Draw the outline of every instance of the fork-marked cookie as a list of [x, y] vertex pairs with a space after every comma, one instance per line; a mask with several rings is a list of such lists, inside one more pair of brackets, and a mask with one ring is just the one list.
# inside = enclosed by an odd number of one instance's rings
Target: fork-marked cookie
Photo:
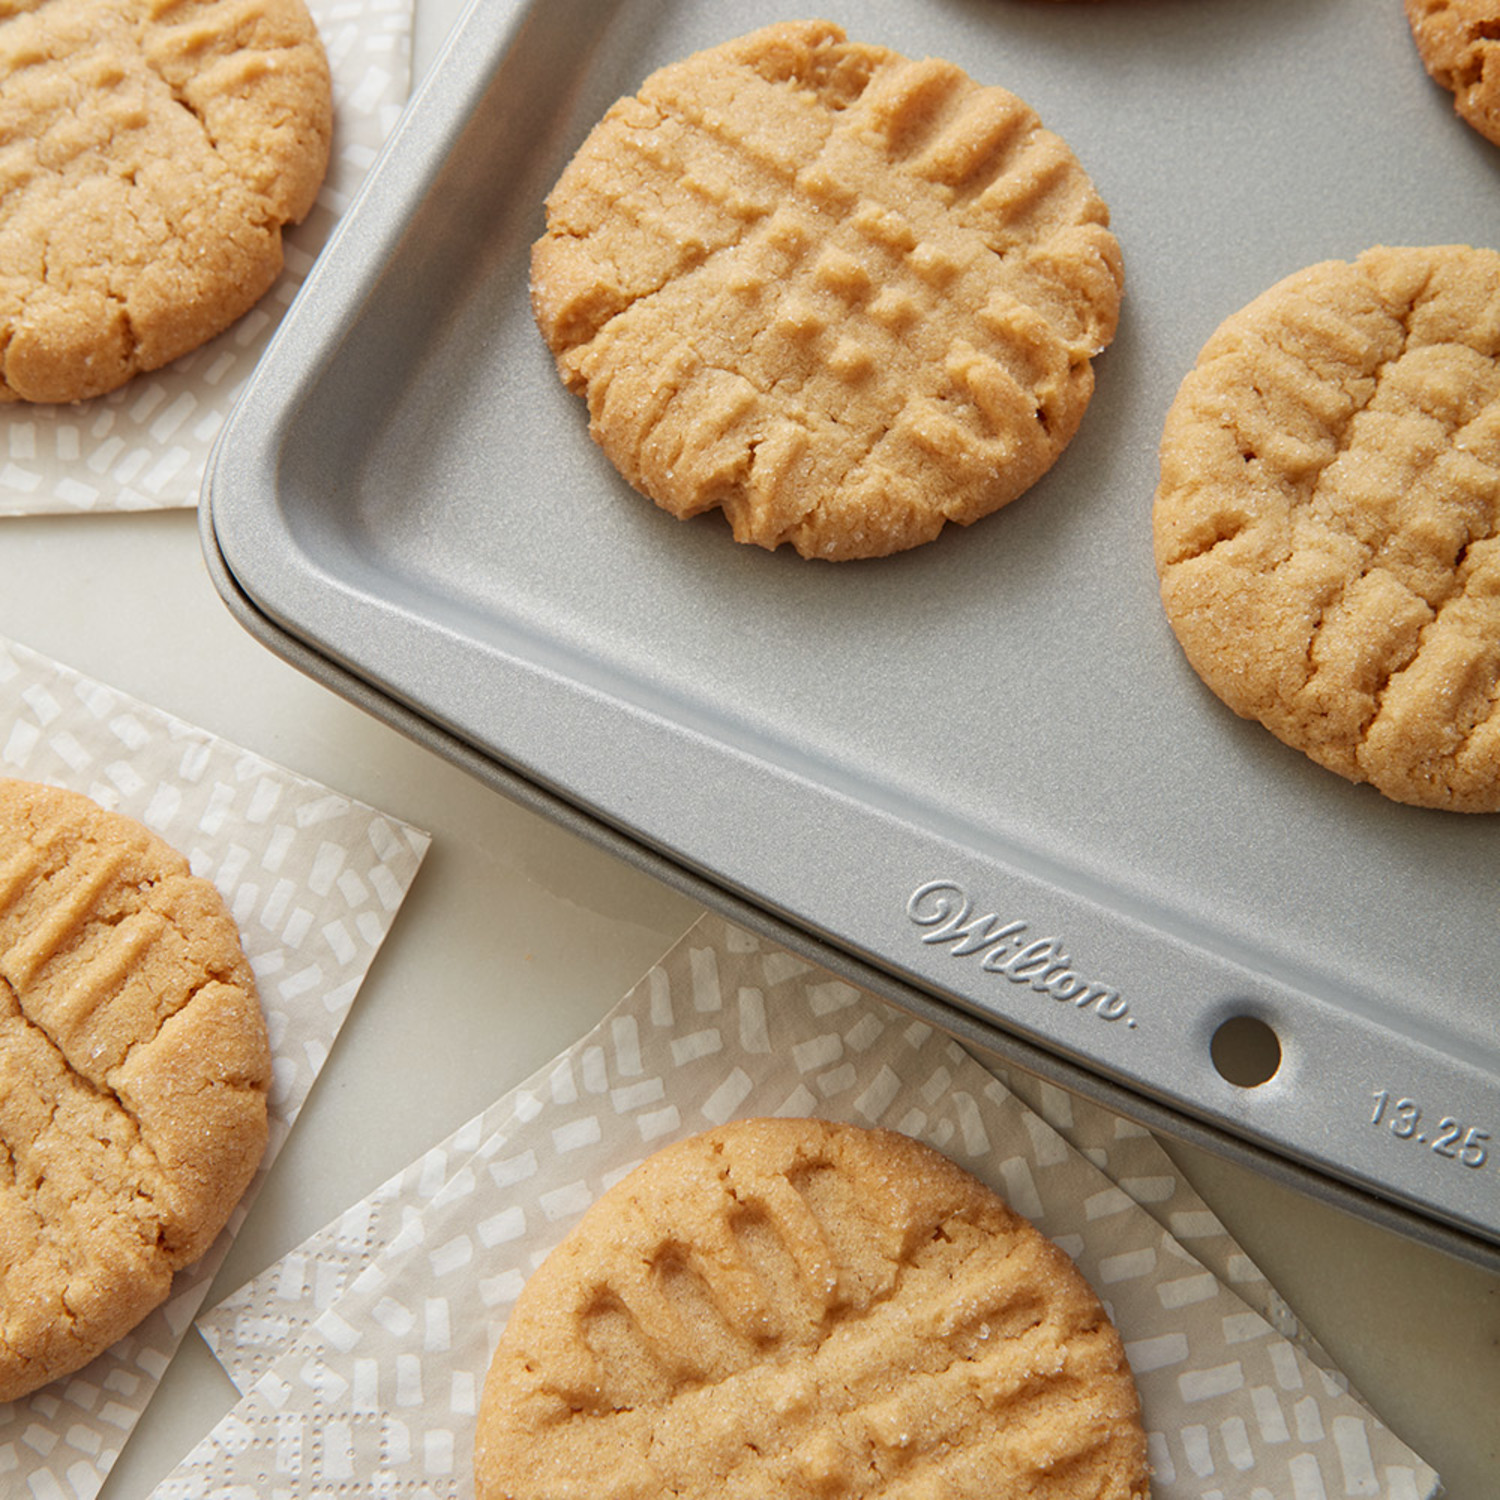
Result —
[[592, 435], [630, 483], [679, 518], [722, 508], [737, 540], [834, 560], [884, 555], [932, 540], [948, 521], [968, 524], [1013, 500], [1046, 472], [1076, 432], [1093, 390], [1092, 362], [1115, 334], [1122, 283], [1121, 259], [1104, 204], [1072, 151], [1014, 93], [977, 83], [953, 64], [848, 41], [839, 26], [819, 21], [773, 25], [658, 70], [596, 125], [547, 198], [547, 231], [532, 250], [532, 302], [565, 384], [587, 397]]
[[77, 1369], [122, 1337], [167, 1297], [174, 1272], [205, 1253], [247, 1188], [266, 1146], [270, 1058], [266, 1027], [235, 925], [213, 885], [191, 873], [185, 859], [144, 826], [71, 791], [0, 779], [0, 1401], [12, 1400]]
[[1500, 811], [1500, 253], [1460, 246], [1373, 248], [1352, 262], [1328, 261], [1290, 275], [1226, 320], [1207, 342], [1166, 416], [1154, 516], [1155, 550], [1166, 614], [1193, 667], [1225, 702], [1319, 763], [1400, 802], [1470, 812]]
[[69, 402], [104, 394], [193, 350], [234, 323], [270, 288], [283, 265], [282, 230], [309, 212], [327, 167], [332, 123], [331, 81], [322, 45], [303, 0], [12, 0], [0, 6], [0, 401]]
[[732, 1123], [659, 1151], [601, 1197], [523, 1288], [495, 1353], [479, 1413], [475, 1468], [479, 1500], [560, 1500], [564, 1497], [758, 1497], [900, 1494], [985, 1498], [1022, 1493], [1034, 1500], [1146, 1500], [1148, 1480], [1138, 1398], [1119, 1338], [1097, 1298], [1065, 1254], [981, 1183], [940, 1154], [900, 1134], [808, 1119], [756, 1119]]

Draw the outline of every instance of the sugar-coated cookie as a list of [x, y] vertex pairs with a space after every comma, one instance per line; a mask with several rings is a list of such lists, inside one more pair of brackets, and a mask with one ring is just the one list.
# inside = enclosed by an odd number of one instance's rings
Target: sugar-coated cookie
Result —
[[1500, 144], [1500, 0], [1405, 0], [1405, 11], [1419, 55], [1431, 78], [1454, 95], [1455, 110], [1465, 121], [1491, 141]]
[[194, 349], [239, 319], [268, 290], [283, 265], [282, 230], [309, 212], [327, 166], [332, 122], [331, 83], [325, 54], [303, 0], [13, 0], [0, 8], [0, 401], [65, 402], [101, 395]]
[[1019, 496], [1052, 465], [1077, 429], [1093, 390], [1092, 361], [1114, 337], [1122, 285], [1121, 259], [1105, 207], [1075, 155], [1015, 94], [975, 82], [950, 61], [907, 59], [883, 47], [850, 42], [837, 25], [817, 21], [773, 25], [661, 68], [595, 126], [547, 198], [547, 231], [533, 249], [531, 301], [565, 384], [587, 399], [593, 436], [629, 483], [680, 518], [722, 508], [738, 541], [835, 560], [889, 554], [933, 539], [948, 521], [967, 525]]
[[478, 1422], [476, 1469], [478, 1500], [623, 1500], [912, 1494], [981, 1499], [1024, 1494], [1034, 1500], [1146, 1500], [1149, 1477], [1137, 1393], [1119, 1338], [1101, 1304], [1067, 1256], [987, 1188], [940, 1154], [900, 1134], [805, 1119], [760, 1119], [735, 1122], [661, 1150], [603, 1195], [527, 1282], [504, 1330], [486, 1381]]
[[1500, 810], [1500, 253], [1464, 246], [1371, 249], [1352, 262], [1328, 261], [1289, 276], [1225, 321], [1206, 344], [1165, 419], [1154, 519], [1155, 550], [1166, 614], [1193, 667], [1226, 703], [1327, 767], [1403, 803], [1473, 812]]
[[266, 1146], [270, 1058], [266, 1027], [235, 925], [213, 885], [190, 872], [186, 860], [145, 827], [78, 794], [26, 782], [0, 779], [0, 1401], [12, 1400], [77, 1369], [122, 1337], [167, 1297], [174, 1272], [206, 1252], [250, 1182]]

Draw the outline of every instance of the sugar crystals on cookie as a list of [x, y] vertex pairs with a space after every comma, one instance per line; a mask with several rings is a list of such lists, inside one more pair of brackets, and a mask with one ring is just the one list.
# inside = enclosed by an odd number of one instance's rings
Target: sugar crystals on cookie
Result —
[[680, 1497], [928, 1494], [979, 1499], [1022, 1493], [1036, 1500], [1147, 1500], [1148, 1472], [1138, 1396], [1120, 1339], [1097, 1297], [1064, 1253], [975, 1178], [937, 1152], [901, 1134], [810, 1119], [742, 1119], [658, 1151], [603, 1195], [527, 1282], [504, 1330], [486, 1381], [477, 1425], [476, 1484], [479, 1500], [551, 1500], [559, 1495]]
[[1166, 416], [1154, 513], [1155, 550], [1166, 614], [1193, 668], [1225, 702], [1319, 763], [1398, 802], [1470, 812], [1500, 811], [1500, 253], [1452, 245], [1371, 249], [1352, 262], [1328, 261], [1290, 275], [1226, 320], [1207, 342]]
[[1432, 80], [1452, 94], [1455, 113], [1488, 140], [1500, 144], [1500, 9], [1495, 0], [1405, 0], [1405, 12], [1418, 53]]
[[0, 19], [0, 401], [67, 402], [101, 395], [200, 346], [235, 322], [261, 298], [282, 270], [282, 228], [302, 220], [313, 205], [328, 163], [332, 121], [331, 81], [323, 47], [303, 0], [46, 0], [23, 0]]
[[0, 780], [0, 1402], [13, 1400], [80, 1368], [123, 1336], [167, 1298], [175, 1271], [204, 1255], [248, 1187], [266, 1146], [271, 1051], [252, 973], [232, 919], [216, 889], [149, 829], [74, 792], [22, 781]]
[[932, 540], [948, 522], [968, 524], [1014, 500], [1051, 467], [1075, 433], [1093, 392], [1093, 360], [1114, 337], [1122, 285], [1121, 259], [1106, 207], [1074, 154], [1014, 93], [977, 83], [950, 61], [909, 59], [883, 47], [849, 41], [837, 25], [818, 21], [773, 25], [661, 68], [595, 126], [547, 199], [547, 231], [533, 249], [531, 301], [565, 384], [587, 399], [591, 433], [628, 482], [679, 518], [722, 509], [738, 541], [833, 560], [885, 555]]

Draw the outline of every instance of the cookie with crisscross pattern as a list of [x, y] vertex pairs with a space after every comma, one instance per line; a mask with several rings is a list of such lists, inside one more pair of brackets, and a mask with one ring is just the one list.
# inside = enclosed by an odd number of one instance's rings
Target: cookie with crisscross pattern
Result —
[[11, 1400], [80, 1367], [120, 1338], [167, 1297], [174, 1272], [206, 1252], [250, 1182], [266, 1145], [270, 1057], [266, 1027], [234, 922], [213, 885], [191, 873], [185, 859], [142, 825], [64, 789], [0, 780], [0, 1401]]
[[1092, 361], [1114, 336], [1122, 284], [1121, 260], [1105, 206], [1073, 152], [1012, 92], [974, 82], [957, 65], [848, 41], [837, 25], [812, 22], [774, 25], [662, 68], [595, 126], [547, 199], [547, 231], [532, 253], [535, 316], [567, 384], [587, 398], [593, 436], [629, 482], [679, 518], [722, 508], [737, 540], [834, 560], [887, 554], [931, 540], [949, 520], [967, 525], [1017, 497], [1051, 467], [1078, 428], [1093, 389]]
[[1226, 703], [1327, 767], [1403, 803], [1473, 812], [1500, 810], [1500, 253], [1464, 246], [1373, 248], [1353, 261], [1321, 262], [1278, 283], [1220, 325], [1182, 385], [1166, 418], [1154, 515], [1155, 549], [1166, 613], [1193, 667]]
[[200, 346], [250, 310], [283, 268], [283, 226], [300, 222], [312, 207], [327, 166], [332, 124], [331, 82], [324, 50], [303, 0], [0, 0], [0, 401], [67, 402], [103, 394]]
[[1040, 1500], [1146, 1500], [1148, 1480], [1138, 1398], [1119, 1338], [1097, 1297], [1064, 1253], [981, 1183], [939, 1153], [903, 1135], [815, 1119], [740, 1120], [661, 1150], [602, 1196], [533, 1275], [515, 1305], [490, 1367], [477, 1424], [476, 1475], [480, 1500], [556, 1500], [562, 1496], [652, 1497], [937, 1495], [978, 1500], [1013, 1494]]

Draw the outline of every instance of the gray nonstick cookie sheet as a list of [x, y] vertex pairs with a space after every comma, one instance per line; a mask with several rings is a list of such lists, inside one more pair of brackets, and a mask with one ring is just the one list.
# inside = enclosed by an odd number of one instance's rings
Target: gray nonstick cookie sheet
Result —
[[[529, 314], [527, 268], [546, 192], [595, 119], [657, 65], [787, 15], [760, 0], [480, 0], [464, 12], [222, 432], [202, 492], [204, 551], [220, 591], [247, 628], [304, 669], [472, 771], [957, 1032], [1098, 1094], [1137, 1117], [1206, 1140], [1461, 1254], [1500, 1253], [1500, 818], [1404, 808], [1333, 776], [1222, 707], [1187, 667], [1159, 607], [1149, 527], [1163, 414], [1203, 341], [1224, 317], [1291, 270], [1378, 244], [1500, 243], [1500, 153], [1462, 123], [1421, 67], [1398, 0], [830, 0], [814, 12], [908, 55], [940, 55], [1023, 96], [1073, 147], [1111, 208], [1127, 267], [1124, 314], [1080, 434], [1048, 477], [1008, 509], [926, 547], [882, 561], [829, 565], [733, 544], [717, 515], [679, 523], [630, 490], [588, 439], [583, 404], [563, 390]], [[1272, 1077], [1232, 1082], [1214, 1063], [1214, 1035], [1239, 1017], [1270, 1027], [1281, 1053]]]

